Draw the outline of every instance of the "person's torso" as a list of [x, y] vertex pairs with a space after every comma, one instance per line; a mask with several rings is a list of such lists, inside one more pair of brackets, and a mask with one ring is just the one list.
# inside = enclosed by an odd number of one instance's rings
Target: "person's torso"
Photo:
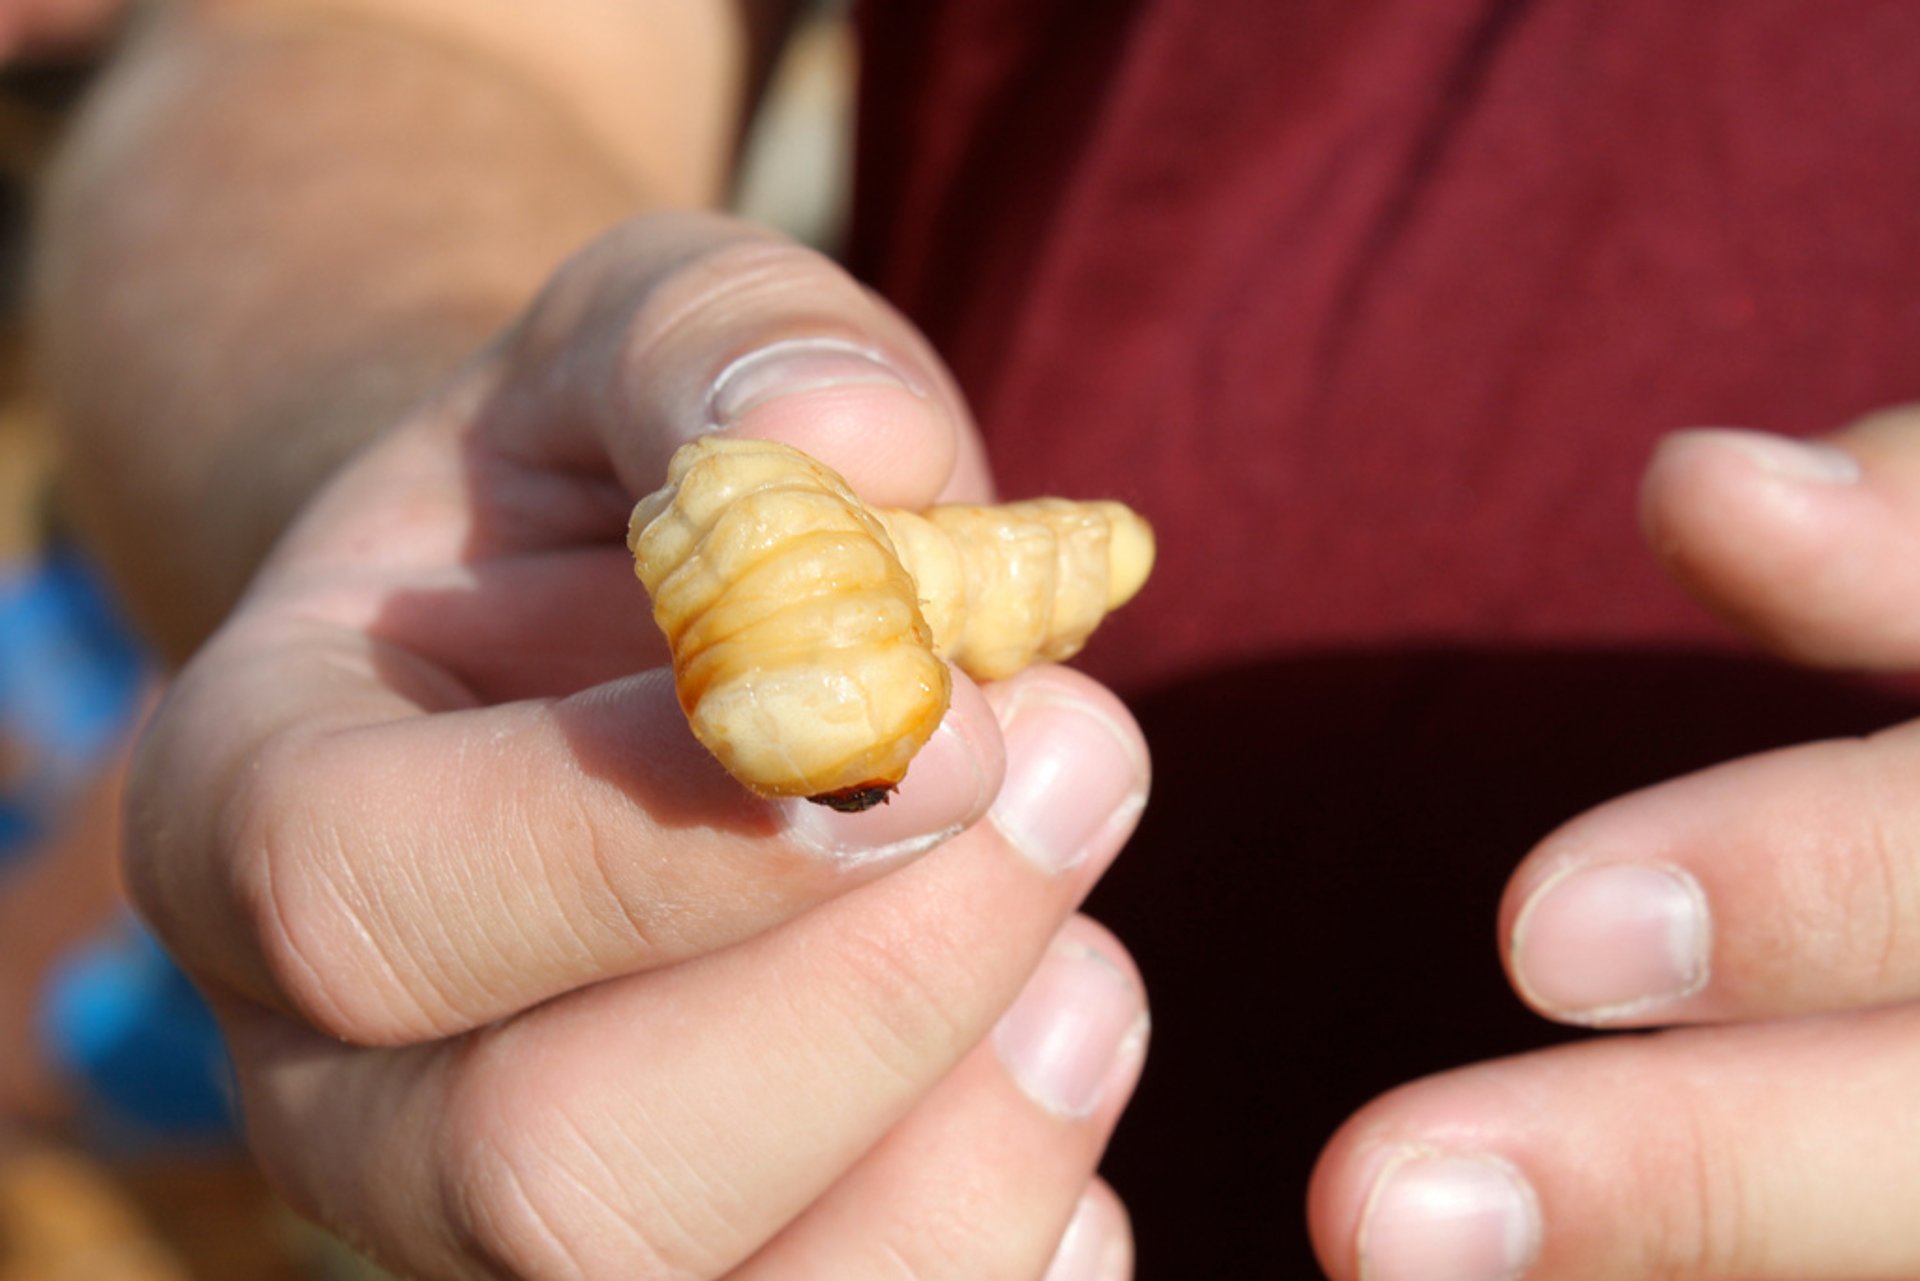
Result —
[[1719, 424], [1814, 432], [1920, 391], [1920, 6], [1819, 0], [1142, 0], [1101, 5], [1054, 0], [873, 0], [865, 14], [865, 90], [854, 262], [945, 350], [977, 409], [1005, 490], [1123, 497], [1144, 509], [1162, 533], [1162, 567], [1140, 603], [1113, 621], [1088, 664], [1132, 684], [1252, 656], [1397, 643], [1674, 643], [1722, 635], [1660, 575], [1637, 541], [1634, 486], [1651, 445], [1669, 428]]

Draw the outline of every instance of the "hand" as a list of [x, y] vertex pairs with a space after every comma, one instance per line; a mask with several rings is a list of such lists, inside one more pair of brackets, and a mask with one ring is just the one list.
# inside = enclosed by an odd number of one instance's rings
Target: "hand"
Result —
[[956, 393], [912, 329], [817, 256], [723, 220], [691, 215], [637, 220], [574, 259], [510, 333], [320, 493], [265, 567], [232, 619], [182, 673], [137, 756], [131, 785], [129, 878], [141, 907], [210, 994], [231, 1039], [249, 1141], [292, 1202], [398, 1269], [417, 1277], [1039, 1277], [1055, 1253], [1090, 1279], [1126, 1269], [1125, 1215], [1091, 1171], [1138, 1071], [1146, 1018], [1138, 980], [1118, 944], [1072, 911], [1133, 826], [1146, 792], [1146, 747], [1113, 696], [1072, 672], [1040, 668], [986, 690], [959, 680], [953, 710], [889, 806], [859, 815], [752, 798], [689, 735], [622, 538], [631, 502], [660, 482], [672, 447], [709, 427], [792, 442], [837, 467], [868, 500], [904, 506], [987, 494], [987, 470]]
[[[1309, 1217], [1318, 1253], [1331, 1276], [1376, 1281], [1605, 1278], [1909, 1278], [1920, 1274], [1920, 1103], [1920, 723], [1856, 740], [1817, 743], [1720, 766], [1607, 804], [1553, 833], [1518, 869], [1500, 912], [1501, 935], [1515, 988], [1544, 1015], [1607, 1029], [1692, 1024], [1654, 1036], [1599, 1039], [1441, 1075], [1376, 1100], [1337, 1135], [1316, 1172]], [[1821, 664], [1892, 671], [1920, 668], [1920, 412], [1876, 416], [1819, 445], [1736, 431], [1681, 432], [1659, 450], [1645, 483], [1645, 520], [1655, 548], [1701, 597], [1784, 654]]]

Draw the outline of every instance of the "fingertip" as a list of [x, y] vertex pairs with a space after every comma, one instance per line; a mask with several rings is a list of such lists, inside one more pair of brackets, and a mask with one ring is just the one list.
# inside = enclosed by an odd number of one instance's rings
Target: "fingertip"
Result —
[[804, 384], [770, 393], [736, 416], [715, 423], [719, 434], [769, 440], [793, 447], [833, 469], [869, 505], [917, 510], [933, 504], [947, 487], [955, 468], [959, 430], [947, 408], [913, 385], [849, 370], [846, 382]]
[[1646, 859], [1570, 861], [1527, 894], [1508, 929], [1504, 960], [1515, 991], [1537, 1012], [1560, 1021], [1584, 1025], [1632, 1023], [1657, 1014], [1670, 1015], [1673, 1007], [1700, 992], [1709, 980], [1713, 948], [1712, 913], [1700, 882], [1681, 865]]
[[1002, 729], [1011, 724], [1023, 705], [1049, 701], [1078, 708], [1103, 721], [1127, 748], [1131, 762], [1144, 774], [1149, 764], [1148, 744], [1126, 704], [1104, 685], [1076, 669], [1058, 664], [1043, 663], [1028, 667], [1008, 677], [977, 687]]
[[1488, 1142], [1493, 1133], [1473, 1120], [1473, 1097], [1452, 1100], [1460, 1115], [1450, 1115], [1445, 1077], [1385, 1095], [1348, 1122], [1330, 1142], [1313, 1172], [1307, 1200], [1310, 1238], [1323, 1270], [1335, 1281], [1508, 1281], [1524, 1276], [1541, 1254], [1544, 1234], [1540, 1198], [1524, 1168]]
[[1858, 459], [1837, 446], [1744, 429], [1692, 428], [1673, 432], [1658, 442], [1644, 475], [1641, 491], [1641, 520], [1655, 549], [1687, 579], [1696, 567], [1711, 571], [1715, 562], [1739, 553], [1744, 534], [1757, 524], [1773, 527], [1803, 523], [1815, 513], [1808, 509], [1823, 490], [1858, 484], [1862, 474]]
[[720, 431], [790, 443], [842, 473], [864, 499], [879, 505], [921, 507], [984, 483], [985, 470], [964, 401], [934, 350], [906, 319], [823, 255], [759, 228], [708, 215], [652, 215], [612, 230], [566, 265], [513, 332], [504, 357], [512, 375], [486, 422], [493, 439], [515, 460], [577, 469], [606, 467], [636, 496], [659, 487], [674, 448], [705, 433]]
[[1077, 928], [1071, 922], [1055, 938], [1016, 1000], [996, 1023], [992, 1039], [999, 1058], [1020, 1091], [1043, 1112], [1054, 1118], [1110, 1125], [1134, 1090], [1143, 1064], [1150, 1030], [1144, 987], [1116, 941], [1097, 927]]
[[1034, 867], [1049, 875], [1062, 875], [1084, 866], [1104, 868], [1131, 832], [1145, 806], [1150, 783], [1150, 762], [1144, 737], [1120, 700], [1097, 683], [1071, 669], [1042, 665], [990, 685], [985, 692], [1000, 720], [1007, 759], [1005, 778], [987, 819], [999, 836]]
[[1310, 1175], [1306, 1205], [1309, 1239], [1322, 1271], [1334, 1281], [1347, 1281], [1358, 1276], [1357, 1234], [1369, 1188], [1385, 1158], [1385, 1150], [1363, 1138], [1372, 1131], [1364, 1113], [1348, 1119], [1326, 1144]]
[[1146, 990], [1145, 981], [1134, 959], [1122, 940], [1101, 922], [1082, 913], [1077, 913], [1064, 924], [1056, 937], [1059, 942], [1098, 954], [1109, 967], [1124, 978], [1141, 996], [1144, 1004]]
[[1108, 1184], [1097, 1178], [1091, 1181], [1078, 1204], [1042, 1281], [1126, 1281], [1134, 1275], [1134, 1248], [1130, 1219], [1123, 1202]]
[[957, 390], [934, 356], [899, 320], [881, 314], [889, 322], [864, 329], [831, 330], [766, 339], [733, 358], [717, 373], [707, 397], [703, 430], [787, 444], [834, 469], [869, 504], [917, 510], [946, 499], [957, 483], [969, 484], [962, 462], [972, 427]]
[[915, 756], [897, 789], [881, 804], [851, 814], [800, 799], [780, 802], [786, 834], [796, 845], [831, 862], [850, 868], [902, 862], [928, 851], [981, 819], [1000, 787], [1006, 759], [997, 720], [977, 685], [956, 671], [951, 704], [938, 729]]
[[1725, 427], [1693, 427], [1671, 433], [1656, 448], [1656, 455], [1684, 459], [1690, 455], [1699, 456], [1715, 452], [1740, 459], [1748, 466], [1771, 477], [1789, 482], [1828, 485], [1852, 485], [1864, 478], [1860, 458], [1833, 441], [1797, 437], [1752, 429]]
[[1891, 604], [1920, 586], [1914, 557], [1920, 543], [1912, 508], [1920, 504], [1920, 468], [1909, 481], [1882, 448], [1850, 433], [1822, 442], [1752, 431], [1716, 428], [1677, 431], [1659, 444], [1646, 470], [1641, 491], [1641, 522], [1649, 543], [1670, 573], [1698, 599], [1763, 644], [1796, 659], [1833, 666], [1894, 667], [1920, 657], [1920, 628]]
[[[967, 802], [960, 812], [963, 825], [970, 825], [983, 817], [1002, 783], [1006, 766], [1005, 747], [998, 718], [984, 691], [972, 678], [956, 669], [952, 671], [952, 691], [949, 709], [942, 723], [942, 732], [950, 734], [965, 754], [965, 766], [975, 790], [967, 791]], [[953, 769], [949, 766], [927, 768], [923, 773], [932, 774], [934, 768]]]

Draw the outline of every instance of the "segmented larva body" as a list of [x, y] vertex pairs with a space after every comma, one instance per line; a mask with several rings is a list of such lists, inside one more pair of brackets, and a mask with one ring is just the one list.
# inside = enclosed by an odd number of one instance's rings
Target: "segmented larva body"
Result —
[[943, 656], [977, 679], [1004, 677], [1035, 660], [1057, 660], [1075, 654], [1107, 612], [1133, 595], [1144, 582], [1154, 557], [1151, 530], [1123, 505], [1044, 499], [995, 507], [939, 506], [921, 514], [867, 509], [837, 474], [788, 445], [705, 436], [675, 453], [665, 488], [641, 501], [632, 516], [628, 545], [673, 654], [678, 698], [698, 738], [741, 781], [764, 795], [808, 797], [845, 808], [863, 808], [886, 797], [944, 716], [952, 690]]

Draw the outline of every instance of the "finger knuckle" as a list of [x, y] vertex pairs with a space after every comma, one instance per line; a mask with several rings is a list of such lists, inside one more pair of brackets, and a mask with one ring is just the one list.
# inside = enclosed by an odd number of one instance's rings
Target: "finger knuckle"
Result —
[[1671, 1099], [1651, 1105], [1659, 1113], [1679, 1120], [1649, 1140], [1639, 1151], [1638, 1178], [1622, 1184], [1634, 1210], [1649, 1226], [1641, 1274], [1649, 1276], [1747, 1276], [1762, 1258], [1763, 1246], [1743, 1166], [1724, 1139], [1725, 1128], [1717, 1122], [1717, 1109], [1703, 1091], [1677, 1086]]
[[403, 967], [384, 950], [371, 888], [360, 884], [341, 829], [327, 811], [312, 804], [312, 779], [325, 773], [324, 744], [309, 736], [286, 732], [266, 742], [245, 766], [247, 777], [235, 790], [219, 825], [231, 856], [232, 892], [259, 955], [268, 983], [294, 1013], [312, 1027], [336, 1039], [363, 1045], [392, 1045], [423, 1039], [436, 1033], [439, 1020], [402, 979]]
[[838, 1025], [849, 1028], [870, 1062], [893, 1078], [911, 1086], [921, 1079], [929, 1062], [946, 1062], [958, 1057], [975, 1036], [984, 1014], [971, 1008], [968, 987], [980, 968], [962, 941], [924, 920], [906, 921], [876, 913], [835, 937], [835, 963], [849, 980], [822, 986], [838, 993]]
[[681, 260], [660, 281], [650, 295], [642, 313], [643, 319], [665, 328], [674, 317], [735, 306], [744, 301], [800, 299], [808, 307], [819, 308], [819, 293], [823, 288], [844, 296], [856, 296], [858, 288], [835, 262], [811, 248], [779, 238], [747, 238], [723, 242]]
[[1865, 801], [1858, 809], [1857, 855], [1852, 859], [1830, 860], [1852, 865], [1853, 875], [1842, 878], [1848, 892], [1840, 917], [1874, 993], [1885, 994], [1896, 987], [1910, 993], [1916, 988], [1912, 971], [1920, 964], [1912, 923], [1920, 914], [1920, 853], [1907, 818], [1914, 781], [1909, 771], [1889, 767], [1894, 756], [1875, 750], [1876, 742], [1870, 738], [1857, 754], [1860, 767], [1866, 774]]
[[688, 343], [702, 344], [722, 319], [745, 351], [757, 342], [793, 336], [789, 330], [804, 326], [814, 331], [847, 328], [846, 311], [868, 309], [867, 293], [830, 259], [807, 247], [777, 239], [747, 239], [723, 243], [680, 261], [659, 279], [640, 302], [628, 332], [623, 362], [629, 377], [642, 377], [680, 364]]
[[[963, 1185], [949, 1187], [938, 1205], [918, 1204], [910, 1207], [915, 1213], [898, 1213], [875, 1226], [886, 1275], [906, 1281], [970, 1281], [982, 1277], [1012, 1277], [1031, 1274], [1037, 1245], [1031, 1234], [1013, 1229], [1009, 1209], [995, 1189]], [[1002, 1232], [981, 1234], [980, 1223], [1001, 1222]]]
[[[1920, 963], [1909, 923], [1920, 910], [1920, 870], [1911, 838], [1897, 818], [1907, 810], [1904, 794], [1911, 791], [1911, 780], [1891, 776], [1879, 754], [1863, 743], [1849, 761], [1851, 777], [1842, 790], [1860, 799], [1839, 821], [1818, 824], [1804, 839], [1806, 844], [1780, 863], [1787, 881], [1779, 896], [1788, 922], [1775, 943], [1776, 962], [1784, 972], [1823, 983], [1823, 1000], [1836, 976], [1863, 995], [1883, 995], [1913, 986], [1912, 972]], [[1808, 966], [1808, 958], [1820, 958], [1820, 965]]]
[[722, 1263], [707, 1256], [698, 1224], [680, 1222], [655, 1191], [666, 1185], [627, 1115], [618, 1126], [577, 1116], [564, 1091], [544, 1087], [521, 1048], [521, 1038], [510, 1030], [474, 1037], [452, 1077], [446, 1106], [440, 1196], [462, 1254], [477, 1261], [490, 1274], [542, 1281], [688, 1281], [722, 1271]]
[[1832, 918], [1844, 940], [1840, 950], [1851, 962], [1846, 968], [1859, 975], [1871, 990], [1884, 991], [1890, 985], [1899, 983], [1902, 972], [1911, 964], [1909, 934], [1904, 924], [1909, 914], [1920, 907], [1915, 901], [1912, 870], [1908, 865], [1913, 851], [1902, 849], [1885, 823], [1871, 816], [1865, 820], [1855, 858], [1839, 860], [1848, 870], [1835, 880], [1842, 901]]

